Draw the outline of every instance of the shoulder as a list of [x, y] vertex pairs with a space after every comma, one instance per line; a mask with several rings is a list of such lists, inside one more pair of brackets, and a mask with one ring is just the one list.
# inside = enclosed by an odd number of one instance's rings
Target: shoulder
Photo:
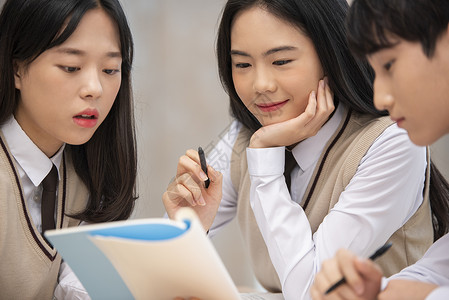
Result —
[[389, 168], [396, 165], [395, 169], [401, 168], [406, 168], [410, 174], [414, 170], [423, 177], [425, 173], [424, 171], [427, 165], [427, 149], [428, 148], [414, 145], [409, 138], [407, 132], [394, 123], [387, 127], [374, 141], [370, 146], [367, 152], [362, 159], [361, 164], [370, 161], [376, 168], [380, 168], [383, 166]]
[[406, 130], [399, 128], [396, 123], [393, 123], [384, 130], [374, 142], [372, 147], [384, 147], [399, 153], [399, 152], [404, 151], [411, 153], [423, 154], [425, 157], [426, 147], [418, 146], [412, 143], [408, 135]]
[[391, 120], [388, 116], [376, 117], [358, 114], [353, 114], [353, 122], [356, 124], [354, 133], [360, 137], [354, 139], [360, 143], [365, 143], [366, 145], [370, 144], [369, 149], [367, 154], [374, 153], [378, 151], [400, 154], [402, 151], [402, 156], [412, 154], [424, 157], [426, 156], [426, 147], [422, 147], [414, 145], [409, 138], [407, 131], [398, 127], [396, 123]]
[[240, 131], [243, 126], [241, 123], [236, 120], [232, 120], [218, 135], [217, 138], [210, 142], [204, 149], [207, 154], [207, 162], [211, 165], [217, 170], [221, 172], [225, 169], [229, 167], [230, 162], [234, 147]]
[[[213, 148], [222, 151], [229, 152], [233, 150], [237, 143], [239, 143], [242, 139], [242, 132], [246, 130], [242, 124], [238, 120], [233, 120], [218, 134], [218, 142], [212, 142]], [[249, 137], [243, 137], [243, 138], [249, 141]]]
[[220, 139], [228, 144], [234, 145], [239, 135], [239, 134], [244, 128], [243, 124], [238, 121], [234, 119], [231, 122], [222, 132], [222, 134], [220, 134]]

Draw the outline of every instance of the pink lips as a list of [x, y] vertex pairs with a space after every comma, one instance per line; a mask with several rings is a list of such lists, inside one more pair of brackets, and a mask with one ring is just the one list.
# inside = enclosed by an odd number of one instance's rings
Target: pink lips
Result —
[[91, 128], [95, 127], [98, 121], [99, 112], [95, 109], [86, 109], [73, 117], [74, 122], [79, 126], [82, 127], [87, 128]]
[[285, 100], [285, 101], [274, 103], [266, 103], [256, 104], [259, 109], [264, 112], [272, 112], [277, 110], [284, 106], [288, 101], [289, 100]]

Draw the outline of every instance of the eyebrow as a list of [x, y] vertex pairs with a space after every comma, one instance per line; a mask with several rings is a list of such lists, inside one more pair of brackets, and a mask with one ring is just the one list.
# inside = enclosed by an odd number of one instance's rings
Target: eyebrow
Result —
[[[263, 53], [263, 56], [267, 56], [278, 52], [285, 51], [290, 51], [297, 50], [297, 47], [291, 46], [281, 46], [269, 50]], [[237, 50], [231, 50], [230, 54], [233, 55], [237, 55], [242, 56], [249, 57], [251, 56], [247, 53], [243, 51]]]
[[[75, 48], [63, 47], [62, 48], [58, 48], [56, 51], [59, 53], [72, 55], [79, 56], [85, 56], [86, 54], [86, 52]], [[116, 51], [109, 51], [111, 52], [107, 52], [106, 55], [107, 57], [116, 58], [121, 58], [121, 53]]]

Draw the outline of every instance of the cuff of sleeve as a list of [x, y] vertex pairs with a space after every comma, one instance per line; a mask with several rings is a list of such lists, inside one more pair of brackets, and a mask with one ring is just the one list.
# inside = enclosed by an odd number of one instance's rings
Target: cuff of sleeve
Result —
[[247, 153], [248, 169], [250, 176], [261, 176], [282, 175], [284, 171], [285, 157], [285, 147], [275, 147], [271, 148], [246, 148]]
[[434, 300], [445, 299], [449, 299], [449, 286], [442, 286], [432, 291], [426, 298], [426, 300]]
[[385, 277], [382, 277], [380, 289], [380, 291], [386, 290], [385, 289], [388, 283], [389, 279]]

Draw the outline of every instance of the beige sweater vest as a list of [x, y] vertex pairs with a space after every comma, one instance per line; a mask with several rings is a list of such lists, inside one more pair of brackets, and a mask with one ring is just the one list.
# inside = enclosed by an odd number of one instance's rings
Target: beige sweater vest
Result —
[[[355, 174], [361, 160], [375, 140], [392, 122], [388, 117], [374, 118], [347, 111], [337, 131], [329, 141], [320, 157], [313, 175], [304, 196], [304, 208], [309, 220], [313, 234], [317, 230], [322, 221], [339, 199], [340, 195]], [[268, 251], [258, 227], [249, 200], [250, 180], [247, 168], [247, 161], [245, 148], [249, 145], [250, 133], [247, 129], [242, 128], [237, 138], [231, 160], [231, 180], [238, 193], [238, 203], [237, 214], [241, 231], [249, 250], [254, 272], [261, 285], [271, 292], [280, 292], [282, 288], [278, 277], [269, 257]], [[429, 200], [429, 180], [430, 172], [427, 168], [424, 202], [406, 224], [395, 232], [389, 240], [393, 242], [392, 248], [380, 259], [376, 261], [381, 265], [385, 276], [389, 276], [418, 260], [433, 242], [433, 232]], [[430, 161], [428, 156], [428, 166]]]
[[[7, 146], [3, 136], [0, 131], [0, 299], [53, 299], [54, 290], [57, 284], [59, 270], [61, 258], [57, 251], [51, 247], [41, 235], [35, 226], [28, 211], [27, 202], [24, 198], [21, 183], [16, 169], [13, 164], [14, 159]], [[57, 218], [56, 228], [62, 228], [79, 225], [79, 220], [68, 217], [64, 214], [82, 211], [87, 206], [88, 194], [86, 187], [79, 179], [74, 170], [67, 147], [60, 170], [63, 178], [59, 181], [58, 191]]]

